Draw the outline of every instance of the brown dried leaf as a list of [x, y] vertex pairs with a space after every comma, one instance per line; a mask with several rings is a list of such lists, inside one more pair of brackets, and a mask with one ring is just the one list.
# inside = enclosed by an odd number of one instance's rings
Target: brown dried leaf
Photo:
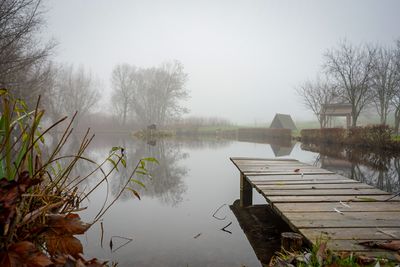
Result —
[[52, 263], [49, 258], [35, 247], [33, 243], [27, 241], [23, 241], [11, 245], [7, 251], [3, 251], [0, 255], [0, 266], [5, 267], [23, 266], [32, 267], [43, 267], [51, 265]]
[[48, 215], [48, 226], [53, 233], [59, 235], [64, 235], [68, 234], [71, 235], [78, 234], [82, 234], [86, 232], [86, 231], [90, 226], [90, 224], [85, 223], [81, 221], [79, 215], [75, 214], [69, 214], [65, 215], [61, 214], [50, 214], [52, 215]]
[[78, 255], [79, 259], [76, 259], [70, 255], [61, 254], [57, 254], [53, 259], [53, 260], [55, 267], [76, 267], [80, 266], [91, 267], [106, 267], [106, 261], [105, 263], [101, 263], [95, 258], [94, 258], [90, 260], [85, 260], [82, 255]]
[[387, 240], [389, 241], [379, 242], [378, 245], [381, 248], [397, 251], [400, 250], [400, 240]]
[[83, 248], [81, 242], [76, 238], [71, 235], [64, 235], [48, 234], [45, 236], [46, 246], [48, 251], [51, 256], [53, 256], [59, 254], [67, 254], [71, 255], [75, 257], [79, 256], [80, 253], [83, 253]]
[[385, 241], [368, 241], [360, 242], [359, 244], [369, 247], [375, 247], [392, 250], [396, 251], [400, 250], [400, 240], [389, 240]]
[[21, 195], [26, 192], [28, 188], [40, 182], [40, 179], [31, 179], [28, 172], [24, 171], [18, 176], [16, 180], [9, 181], [5, 178], [0, 179], [0, 203], [2, 207], [0, 214], [0, 225], [3, 225], [3, 234], [7, 234], [7, 226], [15, 215], [16, 210], [16, 206], [18, 203]]
[[362, 265], [365, 266], [363, 265], [368, 265], [374, 263], [376, 260], [376, 258], [363, 255], [358, 255], [357, 258], [357, 262]]

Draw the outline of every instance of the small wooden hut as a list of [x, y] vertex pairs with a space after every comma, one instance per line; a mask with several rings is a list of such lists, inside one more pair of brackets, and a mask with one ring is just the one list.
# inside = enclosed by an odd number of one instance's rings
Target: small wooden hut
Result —
[[290, 115], [286, 114], [281, 114], [277, 113], [274, 118], [270, 126], [270, 128], [286, 129], [295, 130], [297, 129]]

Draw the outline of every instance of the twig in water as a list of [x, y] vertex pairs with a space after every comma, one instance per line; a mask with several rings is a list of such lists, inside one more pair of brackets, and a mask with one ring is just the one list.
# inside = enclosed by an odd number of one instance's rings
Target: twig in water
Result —
[[196, 239], [201, 236], [201, 233], [198, 234], [193, 237], [195, 239]]
[[230, 223], [229, 223], [225, 226], [222, 228], [221, 229], [221, 230], [230, 234], [232, 234], [232, 232], [228, 230], [225, 229], [230, 226], [232, 223], [231, 221]]
[[100, 224], [101, 230], [101, 248], [103, 248], [103, 242], [104, 232], [103, 223], [101, 220]]
[[[133, 239], [125, 237], [119, 236], [112, 236], [110, 239], [110, 250], [111, 248], [112, 252], [115, 252], [121, 248], [125, 246], [131, 242], [133, 241]], [[112, 250], [113, 244], [112, 239], [114, 238], [119, 238], [125, 240], [126, 240], [126, 242], [116, 248], [117, 249]]]
[[225, 220], [226, 219], [226, 215], [224, 218], [217, 217], [216, 215], [221, 208], [226, 205], [228, 204], [224, 204], [222, 205], [214, 212], [212, 216], [216, 219], [221, 220]]

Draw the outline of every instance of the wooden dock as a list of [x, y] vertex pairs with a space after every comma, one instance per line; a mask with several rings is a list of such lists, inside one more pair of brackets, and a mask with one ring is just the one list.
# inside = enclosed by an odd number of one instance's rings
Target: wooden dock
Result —
[[380, 248], [373, 248], [359, 244], [365, 241], [371, 241], [380, 243], [395, 240], [400, 240], [400, 197], [394, 197], [390, 193], [377, 189], [372, 186], [350, 179], [321, 168], [290, 159], [234, 158], [230, 159], [240, 172], [240, 206], [244, 207], [252, 205], [252, 192], [254, 188], [265, 197], [274, 212], [282, 218], [290, 227], [294, 231], [303, 235], [306, 242], [311, 245], [322, 239], [328, 240], [327, 247], [333, 251], [347, 251], [359, 254], [378, 257], [383, 256], [398, 260], [398, 252]]

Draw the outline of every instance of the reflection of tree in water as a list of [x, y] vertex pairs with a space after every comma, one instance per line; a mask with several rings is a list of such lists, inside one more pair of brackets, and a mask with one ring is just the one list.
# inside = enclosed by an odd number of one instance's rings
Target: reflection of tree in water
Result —
[[[186, 136], [184, 135], [180, 135], [179, 137], [170, 139], [169, 140], [174, 142], [177, 146], [193, 149], [201, 149], [205, 148], [214, 149], [219, 149], [228, 146], [233, 141], [229, 140], [220, 138], [212, 137], [208, 137], [193, 135]], [[150, 143], [155, 144], [159, 141], [163, 141], [159, 139], [155, 140], [151, 140]]]
[[[136, 183], [132, 182], [128, 185], [138, 191], [141, 196], [155, 197], [159, 199], [164, 203], [172, 206], [176, 205], [182, 201], [182, 196], [186, 189], [184, 182], [184, 178], [187, 173], [187, 168], [178, 165], [180, 160], [186, 158], [188, 155], [181, 152], [181, 147], [174, 142], [163, 140], [158, 140], [154, 146], [139, 141], [129, 140], [125, 147], [127, 152], [127, 162], [136, 164], [142, 158], [152, 157], [158, 160], [159, 164], [148, 163], [145, 165], [152, 177], [140, 175], [135, 175], [135, 179], [140, 181], [146, 186], [143, 188]], [[117, 194], [124, 184], [129, 174], [127, 170], [120, 170], [111, 181], [113, 195]], [[127, 190], [121, 197], [121, 199], [128, 199], [133, 195]], [[118, 183], [114, 181], [119, 181]]]
[[324, 168], [342, 175], [349, 178], [372, 185], [388, 192], [396, 192], [400, 191], [400, 160], [397, 155], [389, 155], [385, 152], [380, 153], [376, 151], [369, 151], [357, 149], [352, 149], [335, 146], [327, 146], [303, 144], [301, 149], [320, 153], [317, 164], [323, 168]]
[[[176, 205], [182, 201], [183, 195], [186, 191], [186, 186], [184, 182], [184, 178], [187, 174], [188, 170], [183, 166], [179, 165], [180, 161], [189, 155], [180, 151], [185, 147], [193, 149], [200, 148], [211, 148], [222, 147], [228, 145], [230, 141], [219, 139], [184, 138], [176, 139], [160, 139], [149, 142], [143, 142], [139, 140], [133, 139], [128, 135], [108, 134], [101, 134], [96, 136], [85, 153], [85, 156], [98, 162], [103, 161], [108, 155], [108, 153], [113, 146], [121, 146], [125, 148], [127, 159], [128, 169], [120, 167], [118, 172], [113, 173], [108, 179], [112, 196], [116, 196], [124, 186], [133, 168], [141, 158], [153, 157], [159, 161], [159, 164], [147, 163], [146, 166], [152, 177], [137, 175], [134, 177], [146, 186], [146, 189], [133, 182], [128, 185], [139, 192], [140, 196], [148, 196], [153, 198], [157, 198], [167, 205]], [[76, 134], [71, 136], [60, 154], [67, 155], [73, 155], [78, 151], [82, 138], [82, 134]], [[70, 177], [73, 178], [80, 176], [82, 178], [92, 171], [96, 166], [89, 162], [83, 160], [77, 163], [71, 173]], [[103, 177], [100, 173], [96, 173], [91, 179], [83, 181], [79, 186], [81, 190], [91, 187]], [[49, 138], [48, 151], [52, 151], [56, 145], [61, 136], [55, 135]], [[133, 195], [130, 191], [125, 190], [119, 199], [123, 200], [131, 199]], [[65, 166], [71, 159], [66, 159], [61, 164]], [[104, 168], [107, 172], [111, 167], [111, 163]]]
[[395, 162], [399, 162], [399, 159], [393, 159], [387, 166], [387, 171], [381, 170], [374, 170], [370, 168], [357, 164], [353, 164], [353, 166], [350, 178], [372, 185], [380, 189], [384, 190], [388, 192], [396, 192], [400, 191], [400, 180], [399, 176], [400, 172], [396, 169]]

